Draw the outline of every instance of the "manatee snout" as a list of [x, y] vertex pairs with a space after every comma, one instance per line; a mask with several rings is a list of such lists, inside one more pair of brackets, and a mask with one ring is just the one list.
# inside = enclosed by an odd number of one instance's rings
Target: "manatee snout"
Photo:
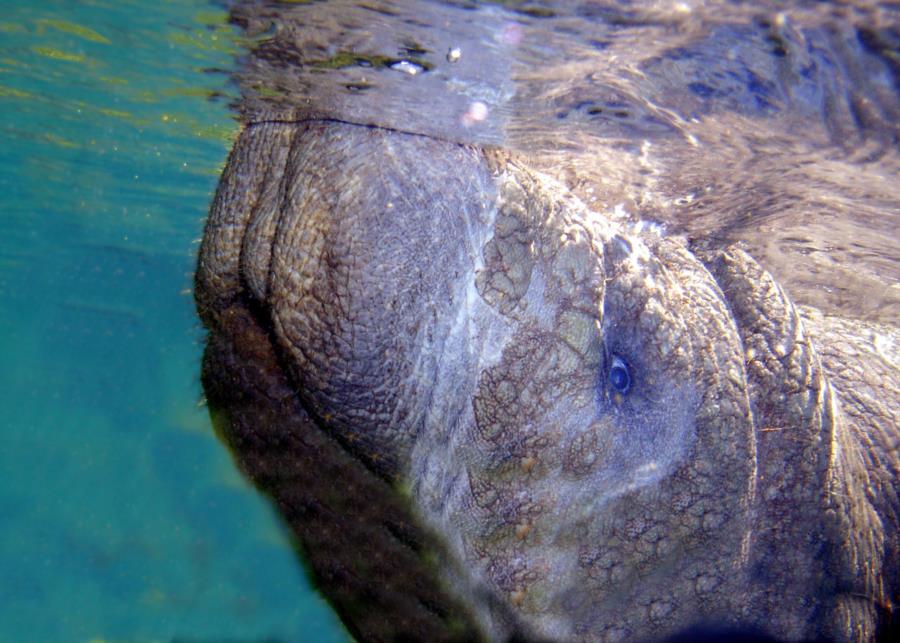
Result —
[[[886, 591], [878, 571], [885, 538], [870, 498], [847, 500], [865, 469], [857, 438], [843, 427], [837, 402], [791, 301], [750, 257], [735, 248], [696, 257], [683, 242], [639, 227], [623, 227], [587, 207], [562, 186], [503, 153], [384, 129], [327, 121], [257, 124], [246, 127], [233, 150], [211, 209], [196, 275], [197, 308], [210, 332], [203, 378], [218, 429], [249, 476], [273, 497], [297, 536], [316, 579], [354, 634], [365, 640], [469, 640], [473, 638], [555, 640], [663, 639], [696, 626], [745, 627], [792, 639], [822, 636], [848, 639], [874, 631], [876, 598]], [[865, 571], [852, 562], [868, 555], [875, 562]], [[851, 592], [874, 600], [849, 602]]]

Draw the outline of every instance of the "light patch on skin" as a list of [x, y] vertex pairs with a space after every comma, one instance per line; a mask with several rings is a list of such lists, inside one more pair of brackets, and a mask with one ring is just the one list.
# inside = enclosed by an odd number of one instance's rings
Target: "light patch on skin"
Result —
[[[487, 306], [479, 294], [475, 282], [475, 275], [483, 269], [484, 261], [480, 252], [473, 268], [460, 278], [461, 287], [457, 293], [457, 300], [460, 304], [448, 332], [449, 343], [453, 344], [464, 335], [466, 340], [460, 347], [478, 347], [477, 361], [484, 368], [496, 364], [501, 357], [503, 348], [509, 340], [512, 332], [507, 321], [491, 307]], [[492, 320], [483, 326], [476, 324], [474, 320], [484, 318]]]
[[665, 229], [664, 225], [655, 222], [644, 220], [639, 220], [631, 226], [631, 230], [634, 235], [651, 234], [661, 238], [665, 236]]
[[[646, 264], [652, 259], [648, 248], [639, 238], [624, 234], [620, 234], [615, 236], [615, 241], [626, 255], [626, 259], [631, 265], [634, 271], [642, 271], [642, 264]], [[649, 287], [653, 285], [651, 280]], [[647, 276], [652, 279], [649, 274]]]
[[527, 313], [539, 322], [540, 327], [549, 330], [553, 329], [555, 321], [555, 312], [552, 307], [547, 303], [545, 294], [546, 282], [543, 271], [539, 265], [535, 265], [531, 273], [531, 278], [528, 289], [524, 295], [523, 299], [526, 304]]
[[873, 333], [872, 344], [877, 355], [894, 368], [900, 370], [900, 364], [894, 358], [898, 353], [895, 343], [894, 337], [885, 333]]
[[[697, 407], [696, 394], [682, 387], [664, 391], [655, 391], [659, 396], [653, 400], [612, 402], [599, 410], [599, 416], [582, 434], [595, 438], [593, 471], [587, 479], [580, 479], [573, 485], [567, 498], [569, 505], [589, 508], [590, 515], [599, 515], [601, 507], [614, 498], [652, 484], [671, 474], [691, 451], [695, 438], [693, 418]], [[639, 412], [629, 413], [621, 407], [626, 403], [642, 407]]]
[[[470, 223], [467, 227], [469, 238], [468, 246], [474, 259], [472, 270], [465, 275], [461, 281], [465, 290], [465, 305], [460, 307], [458, 319], [463, 320], [468, 331], [468, 347], [477, 347], [477, 372], [495, 365], [501, 358], [503, 349], [511, 338], [513, 331], [508, 322], [495, 310], [486, 304], [479, 293], [476, 284], [476, 277], [485, 267], [484, 248], [491, 238], [499, 208], [497, 203], [486, 203], [481, 206], [486, 212], [486, 217], [483, 225], [473, 227]], [[482, 319], [488, 322], [481, 326], [475, 322]], [[455, 336], [451, 330], [451, 337]]]
[[[493, 230], [498, 210], [496, 203], [484, 206], [485, 219], [482, 225], [474, 226], [470, 223], [467, 227], [468, 236], [467, 245], [474, 260], [471, 268], [457, 280], [458, 287], [454, 296], [457, 303], [456, 314], [449, 329], [442, 360], [451, 360], [464, 353], [472, 364], [467, 371], [477, 373], [496, 364], [500, 360], [504, 348], [512, 338], [513, 330], [508, 320], [484, 302], [476, 287], [476, 275], [484, 268], [485, 262], [483, 250], [489, 239], [488, 231]], [[412, 456], [412, 470], [422, 470], [422, 477], [417, 480], [417, 486], [421, 493], [433, 495], [444, 486], [427, 473], [431, 463], [438, 459], [429, 439], [419, 440]], [[450, 427], [430, 426], [424, 433], [425, 437], [444, 436]], [[443, 414], [437, 414], [431, 424], [442, 424], [445, 418]], [[460, 382], [446, 383], [448, 387], [459, 386]], [[469, 388], [474, 389], [474, 376]], [[451, 434], [452, 440], [459, 432]], [[454, 374], [457, 369], [450, 369]]]
[[[490, 239], [498, 211], [497, 203], [485, 205], [485, 219], [483, 225], [467, 227], [469, 237], [467, 245], [473, 259], [472, 268], [459, 277], [455, 295], [456, 313], [447, 335], [442, 363], [463, 358], [469, 363], [465, 369], [447, 368], [447, 372], [454, 374], [468, 373], [470, 377], [462, 382], [444, 377], [435, 382], [434, 400], [452, 397], [468, 400], [473, 396], [478, 373], [497, 364], [515, 332], [510, 320], [484, 301], [476, 286], [476, 276], [486, 266], [483, 250]], [[458, 464], [465, 461], [465, 452], [469, 438], [461, 428], [475, 423], [471, 404], [465, 402], [457, 411], [456, 421], [448, 421], [446, 409], [433, 409], [426, 420], [426, 427], [411, 452], [410, 466], [413, 495], [419, 499], [421, 517], [433, 524], [451, 524], [450, 509], [464, 504], [470, 492], [470, 483], [466, 469]], [[485, 581], [458, 567], [461, 562], [469, 559], [462, 532], [457, 529], [442, 529], [451, 558], [443, 562], [445, 581], [459, 597], [473, 597], [473, 586], [481, 585], [483, 594], [491, 591]], [[505, 638], [505, 624], [496, 619], [489, 606], [480, 602], [470, 601], [470, 607], [481, 628], [495, 639]]]
[[650, 159], [650, 151], [653, 146], [649, 140], [645, 139], [642, 143], [641, 148], [641, 154], [639, 158], [639, 162], [646, 168], [655, 169], [655, 167], [652, 163]]
[[638, 478], [643, 478], [649, 475], [651, 476], [655, 474], [659, 470], [659, 466], [657, 462], [650, 462], [639, 467], [635, 472], [635, 476]]

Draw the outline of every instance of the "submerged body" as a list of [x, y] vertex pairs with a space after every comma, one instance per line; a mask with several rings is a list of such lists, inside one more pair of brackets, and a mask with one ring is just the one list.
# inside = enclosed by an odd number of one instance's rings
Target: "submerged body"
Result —
[[[411, 557], [437, 551], [435, 586], [448, 593], [482, 633], [498, 640], [513, 635], [557, 640], [664, 637], [703, 623], [755, 628], [792, 641], [820, 636], [846, 640], [870, 639], [897, 589], [897, 333], [820, 318], [803, 320], [771, 277], [741, 250], [727, 250], [700, 261], [676, 240], [622, 231], [588, 209], [556, 183], [494, 155], [426, 138], [338, 122], [250, 126], [237, 143], [208, 226], [197, 279], [200, 309], [212, 335], [203, 376], [212, 407], [229, 414], [222, 427], [238, 458], [284, 505], [304, 541], [305, 513], [324, 499], [285, 500], [298, 494], [357, 495], [367, 487], [326, 471], [340, 449], [363, 465], [356, 473], [380, 488], [361, 497], [372, 534], [351, 557], [389, 556], [384, 539]], [[817, 342], [827, 344], [837, 366], [852, 358], [862, 367], [847, 366], [835, 387], [817, 356]], [[331, 562], [375, 593], [394, 564], [368, 578], [337, 555]], [[388, 526], [392, 522], [437, 536], [435, 546], [409, 545]], [[329, 446], [314, 446], [301, 475], [294, 444], [315, 439]], [[330, 562], [315, 540], [306, 546], [319, 575]], [[436, 161], [448, 163], [447, 179], [438, 186], [426, 180]], [[332, 529], [342, 530], [360, 518], [337, 508]], [[374, 158], [380, 163], [359, 182], [352, 166]], [[268, 463], [257, 458], [255, 441], [276, 445]], [[291, 477], [311, 474], [319, 481], [301, 491]], [[369, 516], [383, 502], [403, 517]], [[392, 620], [424, 609], [406, 604]]]
[[356, 637], [365, 640], [663, 640], [692, 630], [751, 631], [781, 639], [871, 640], [890, 622], [900, 586], [898, 333], [895, 328], [797, 308], [768, 272], [739, 247], [694, 244], [590, 208], [568, 188], [511, 152], [373, 125], [310, 117], [251, 121], [234, 146], [207, 224], [196, 280], [197, 307], [210, 334], [202, 375], [216, 426], [249, 476], [272, 496], [291, 525], [320, 585]]

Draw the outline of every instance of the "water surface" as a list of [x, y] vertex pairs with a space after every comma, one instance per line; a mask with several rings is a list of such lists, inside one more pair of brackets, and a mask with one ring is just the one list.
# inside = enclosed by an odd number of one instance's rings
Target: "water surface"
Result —
[[510, 150], [526, 157], [527, 163], [560, 179], [602, 216], [663, 223], [670, 234], [683, 234], [699, 246], [742, 242], [784, 284], [796, 301], [845, 316], [897, 324], [900, 319], [900, 162], [897, 143], [900, 138], [900, 7], [891, 2], [730, 2], [719, 0], [616, 2], [565, 1], [432, 2], [334, 0], [311, 3], [239, 3], [234, 18], [257, 40], [243, 73], [244, 117], [248, 120], [296, 120], [327, 117]]

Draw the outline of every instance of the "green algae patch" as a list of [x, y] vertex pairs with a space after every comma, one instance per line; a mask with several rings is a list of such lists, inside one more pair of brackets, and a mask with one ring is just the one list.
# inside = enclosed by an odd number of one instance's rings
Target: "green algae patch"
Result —
[[[0, 60], [0, 66], [7, 68], [19, 70], [26, 69], [28, 68], [28, 65], [22, 61], [7, 57], [2, 57]], [[0, 69], [0, 72], [5, 72], [10, 71], [7, 69]]]
[[194, 22], [212, 26], [228, 24], [229, 16], [228, 12], [220, 11], [201, 11], [194, 15]]
[[388, 68], [398, 63], [405, 62], [419, 66], [424, 71], [430, 71], [434, 67], [432, 63], [420, 58], [412, 56], [401, 58], [378, 55], [371, 55], [361, 54], [349, 51], [342, 51], [327, 59], [310, 61], [310, 66], [317, 69], [341, 69], [356, 66], [378, 68]]
[[[237, 123], [231, 124], [217, 124], [202, 126], [196, 126], [194, 130], [195, 135], [199, 138], [214, 140], [229, 144], [233, 143], [239, 130]], [[218, 175], [220, 171], [216, 170], [212, 174]]]
[[26, 99], [33, 98], [33, 95], [25, 91], [10, 87], [0, 86], [0, 98], [15, 98]]
[[78, 143], [57, 135], [48, 132], [43, 135], [43, 139], [48, 142], [59, 147], [71, 149], [79, 148], [80, 146]]
[[195, 30], [188, 32], [173, 32], [168, 35], [169, 41], [173, 44], [204, 52], [214, 52], [234, 55], [240, 53], [228, 27], [221, 27], [212, 32], [201, 30]]
[[98, 111], [103, 115], [112, 117], [121, 118], [126, 120], [133, 119], [133, 115], [131, 113], [119, 110], [112, 109], [106, 108], [99, 108]]
[[94, 30], [76, 23], [55, 19], [40, 19], [36, 21], [39, 34], [43, 33], [45, 27], [49, 27], [57, 30], [83, 39], [91, 42], [103, 44], [111, 44], [110, 40], [101, 34]]
[[190, 97], [203, 98], [209, 100], [221, 94], [218, 90], [212, 88], [202, 87], [176, 87], [166, 89], [161, 92], [163, 96]]
[[71, 53], [50, 47], [40, 46], [34, 46], [30, 48], [35, 53], [48, 58], [70, 62], [82, 63], [87, 60], [84, 55]]
[[254, 91], [262, 98], [275, 98], [280, 97], [286, 95], [286, 92], [278, 88], [275, 88], [263, 85], [258, 85], [253, 87]]

